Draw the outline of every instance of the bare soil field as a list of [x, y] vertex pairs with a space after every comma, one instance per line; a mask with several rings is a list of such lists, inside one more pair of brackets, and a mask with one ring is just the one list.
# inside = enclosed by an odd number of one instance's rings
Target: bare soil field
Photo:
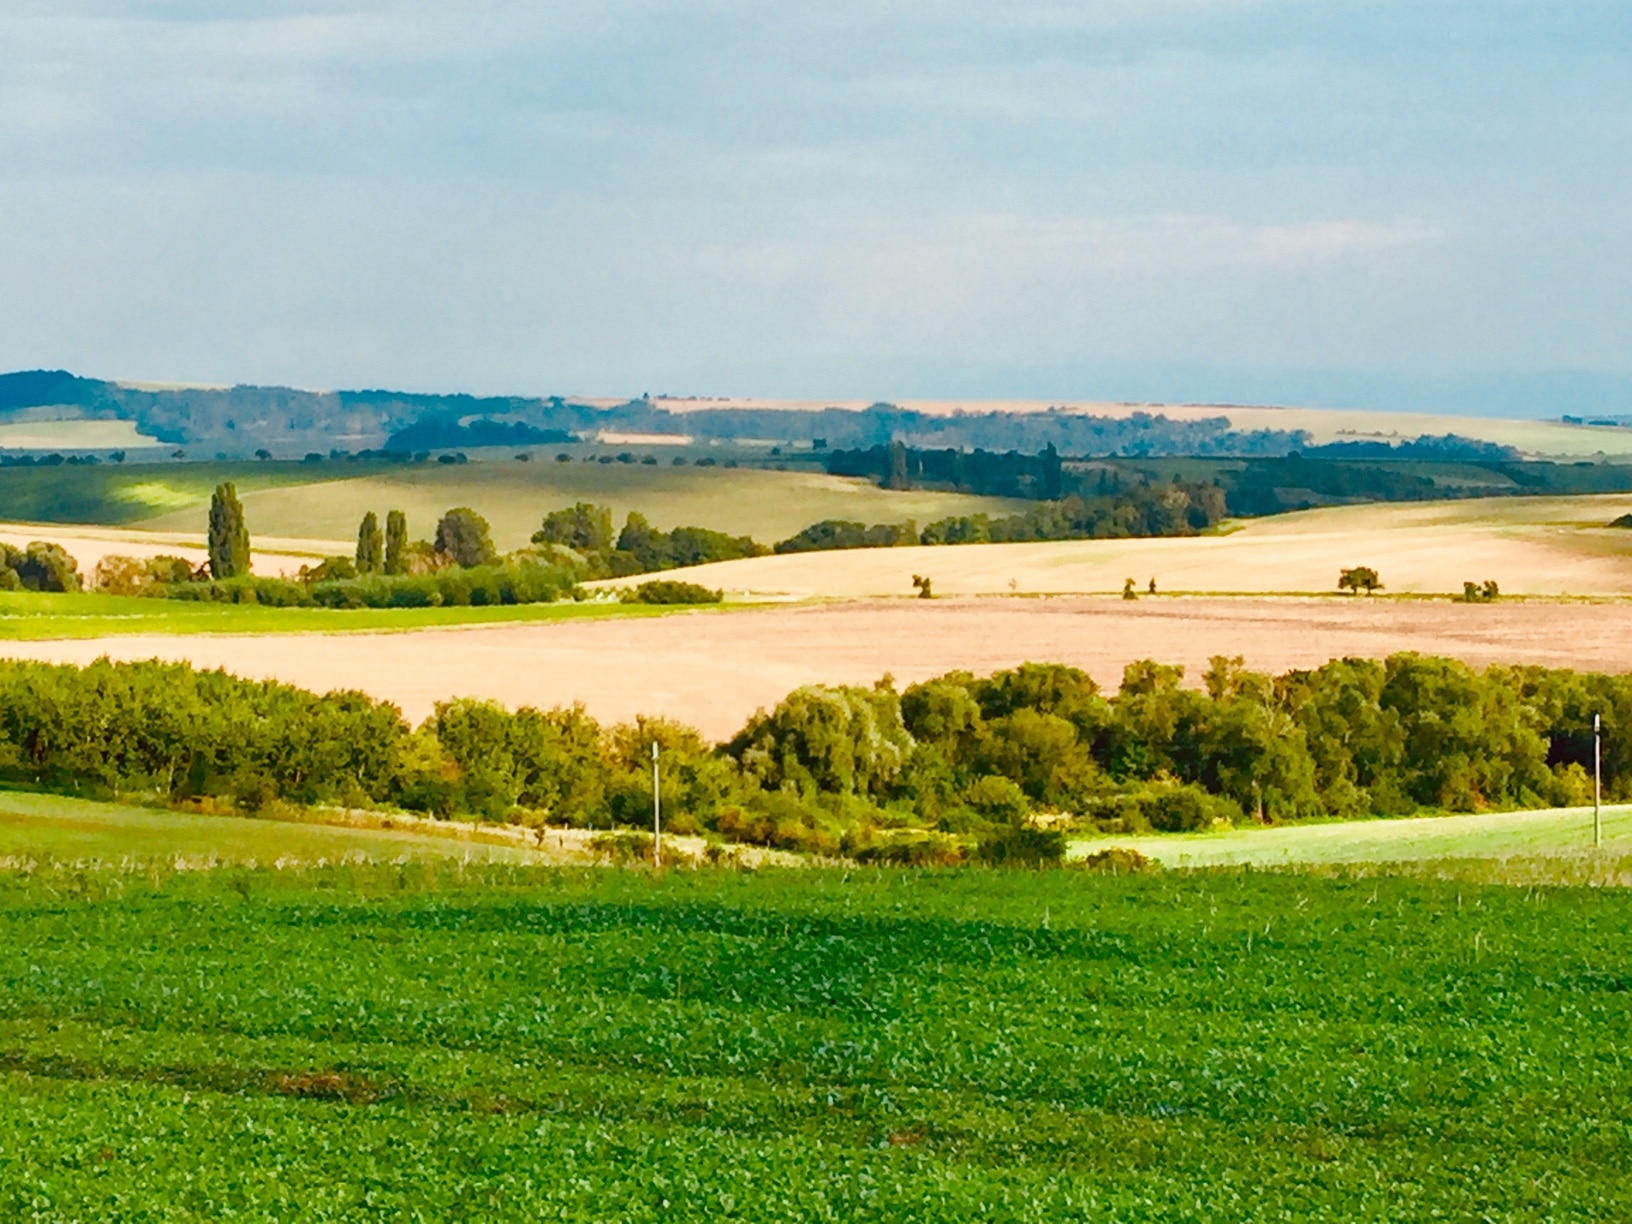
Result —
[[490, 697], [512, 706], [582, 703], [602, 721], [626, 720], [639, 713], [672, 715], [719, 739], [733, 734], [756, 708], [772, 705], [795, 686], [815, 682], [869, 684], [888, 671], [901, 685], [959, 667], [980, 673], [1029, 661], [1060, 661], [1087, 669], [1103, 687], [1115, 688], [1126, 663], [1146, 657], [1184, 665], [1197, 686], [1210, 655], [1242, 655], [1251, 667], [1271, 671], [1314, 666], [1341, 655], [1379, 657], [1402, 649], [1450, 655], [1476, 665], [1525, 662], [1618, 672], [1632, 670], [1632, 603], [1505, 603], [1478, 605], [1329, 596], [1309, 599], [1148, 598], [1133, 602], [1101, 598], [903, 600], [679, 614], [652, 619], [433, 630], [396, 634], [140, 637], [4, 643], [0, 650], [12, 657], [83, 663], [105, 654], [120, 659], [165, 658], [295, 683], [312, 689], [357, 688], [394, 701], [415, 721], [429, 714], [436, 701], [459, 695]]
[[1493, 498], [1447, 502], [1336, 507], [1245, 521], [1224, 534], [1195, 537], [873, 549], [774, 556], [695, 567], [684, 578], [732, 593], [829, 599], [911, 595], [913, 574], [928, 575], [938, 595], [1118, 593], [1130, 577], [1142, 593], [1153, 577], [1163, 593], [1316, 594], [1334, 590], [1341, 568], [1365, 564], [1378, 570], [1388, 592], [1454, 595], [1466, 581], [1496, 580], [1504, 594], [1552, 596], [1616, 596], [1632, 594], [1632, 530], [1606, 526], [1612, 519], [1632, 511], [1632, 495], [1563, 498]]

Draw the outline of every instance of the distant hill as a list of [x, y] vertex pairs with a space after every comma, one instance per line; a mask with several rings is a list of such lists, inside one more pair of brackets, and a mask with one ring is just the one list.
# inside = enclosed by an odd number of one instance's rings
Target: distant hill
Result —
[[699, 440], [765, 440], [826, 450], [868, 451], [896, 442], [922, 450], [1038, 453], [1052, 446], [1061, 456], [1154, 458], [1169, 456], [1275, 459], [1298, 453], [1329, 458], [1396, 458], [1484, 461], [1516, 457], [1512, 449], [1454, 436], [1385, 442], [1344, 442], [1316, 448], [1304, 428], [1236, 429], [1227, 413], [1180, 420], [1149, 411], [1102, 415], [1074, 410], [927, 412], [880, 401], [862, 409], [708, 406], [678, 412], [643, 397], [608, 407], [559, 398], [422, 394], [381, 389], [325, 392], [270, 386], [153, 388], [82, 377], [63, 370], [34, 370], [0, 375], [0, 422], [68, 418], [133, 420], [141, 432], [169, 446], [190, 446], [244, 458], [264, 449], [284, 456], [335, 450], [431, 451], [490, 446], [551, 445], [608, 433], [684, 434]]

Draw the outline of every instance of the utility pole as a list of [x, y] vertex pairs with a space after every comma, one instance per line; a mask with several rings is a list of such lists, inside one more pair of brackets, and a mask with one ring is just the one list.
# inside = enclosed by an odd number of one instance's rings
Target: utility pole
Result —
[[1594, 849], [1601, 848], [1602, 839], [1601, 808], [1601, 722], [1599, 714], [1594, 714]]
[[654, 740], [652, 747], [653, 818], [654, 822], [654, 867], [661, 868], [661, 821], [660, 798], [659, 749], [658, 743]]

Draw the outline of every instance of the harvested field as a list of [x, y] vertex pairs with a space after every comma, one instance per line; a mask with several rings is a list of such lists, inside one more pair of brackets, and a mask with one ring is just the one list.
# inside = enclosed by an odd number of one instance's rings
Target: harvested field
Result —
[[458, 694], [491, 697], [511, 706], [582, 702], [597, 718], [615, 722], [642, 713], [679, 717], [717, 739], [733, 734], [751, 713], [804, 683], [871, 683], [887, 671], [903, 684], [959, 667], [984, 672], [1029, 661], [1060, 661], [1087, 669], [1102, 686], [1115, 687], [1127, 662], [1150, 657], [1183, 664], [1195, 684], [1212, 654], [1243, 655], [1250, 667], [1272, 671], [1311, 666], [1345, 655], [1380, 657], [1402, 649], [1449, 655], [1476, 664], [1523, 662], [1617, 672], [1632, 670], [1632, 603], [1504, 603], [1481, 605], [1334, 597], [1302, 599], [1149, 598], [1135, 602], [1098, 598], [900, 601], [675, 614], [651, 619], [500, 626], [381, 634], [164, 637], [150, 636], [4, 643], [8, 656], [82, 663], [104, 654], [120, 659], [165, 658], [290, 682], [318, 690], [357, 688], [396, 702], [417, 721], [438, 701]]
[[695, 567], [685, 578], [730, 592], [835, 598], [911, 595], [913, 574], [928, 575], [939, 595], [1117, 593], [1129, 577], [1141, 592], [1153, 577], [1161, 591], [1179, 593], [1320, 593], [1334, 590], [1340, 568], [1366, 564], [1378, 569], [1389, 592], [1439, 594], [1460, 592], [1464, 581], [1496, 580], [1504, 593], [1535, 595], [1632, 595], [1632, 532], [1606, 525], [1632, 509], [1632, 495], [1520, 498], [1336, 507], [1248, 521], [1226, 534], [1194, 537], [869, 549], [766, 557]]

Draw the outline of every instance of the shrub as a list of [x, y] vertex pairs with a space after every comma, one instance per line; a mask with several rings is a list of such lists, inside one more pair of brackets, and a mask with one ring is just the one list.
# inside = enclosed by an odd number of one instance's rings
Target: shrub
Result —
[[1130, 847], [1111, 847], [1086, 856], [1078, 865], [1083, 870], [1111, 874], [1136, 874], [1160, 869], [1160, 865], [1137, 850]]
[[936, 867], [961, 865], [967, 859], [963, 847], [953, 838], [934, 833], [926, 835], [898, 837], [869, 844], [848, 844], [849, 838], [841, 843], [841, 850], [860, 864], [871, 865], [913, 867]]
[[709, 588], [690, 582], [670, 580], [654, 580], [620, 593], [620, 602], [636, 604], [671, 605], [691, 605], [720, 603], [723, 599], [723, 591]]
[[988, 866], [1038, 868], [1059, 866], [1064, 860], [1066, 842], [1064, 834], [1057, 830], [1047, 830], [1021, 825], [1000, 828], [981, 840], [976, 852], [977, 859]]
[[1151, 830], [1166, 832], [1189, 832], [1205, 830], [1220, 824], [1232, 824], [1242, 819], [1242, 809], [1227, 797], [1215, 795], [1194, 784], [1179, 785], [1154, 785], [1131, 793], [1101, 797], [1090, 802], [1083, 815], [1103, 829], [1114, 832], [1141, 832]]
[[987, 821], [1019, 826], [1031, 812], [1031, 805], [1022, 789], [1008, 777], [985, 774], [968, 787], [963, 796], [964, 804]]

